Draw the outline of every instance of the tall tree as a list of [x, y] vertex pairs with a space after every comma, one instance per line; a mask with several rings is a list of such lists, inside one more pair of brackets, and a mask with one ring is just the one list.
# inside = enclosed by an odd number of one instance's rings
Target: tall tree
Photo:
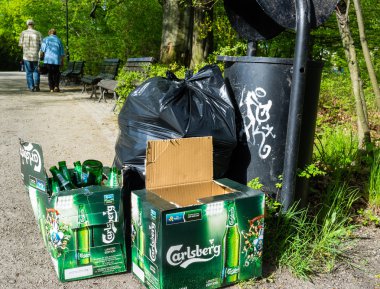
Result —
[[366, 37], [363, 18], [360, 0], [353, 0], [354, 5], [358, 24], [360, 39], [365, 60], [370, 80], [376, 99], [376, 104], [379, 111], [380, 109], [380, 92], [379, 85], [377, 81], [376, 74], [372, 63], [370, 54]]
[[177, 1], [179, 0], [163, 0], [159, 2], [162, 4], [163, 12], [163, 18], [162, 33], [160, 53], [160, 61], [166, 64], [174, 62], [184, 65], [188, 65], [190, 58], [191, 41], [192, 21], [193, 21], [191, 0]]
[[193, 68], [204, 61], [212, 50], [213, 48], [213, 35], [212, 31], [213, 13], [213, 8], [214, 0], [195, 0], [193, 2], [194, 8], [192, 36], [192, 41], [191, 58], [190, 67]]
[[360, 97], [365, 94], [363, 92], [362, 82], [360, 76], [358, 61], [357, 57], [353, 38], [350, 30], [348, 13], [349, 9], [349, 0], [348, 3], [342, 0], [337, 7], [336, 11], [336, 15], [344, 49], [346, 56], [350, 73], [351, 83], [352, 81], [353, 92], [355, 99], [355, 105], [356, 109], [358, 130], [359, 144], [359, 148], [364, 150], [366, 148], [366, 144], [371, 142], [370, 132], [368, 122], [366, 118], [367, 113], [366, 105], [364, 97]]

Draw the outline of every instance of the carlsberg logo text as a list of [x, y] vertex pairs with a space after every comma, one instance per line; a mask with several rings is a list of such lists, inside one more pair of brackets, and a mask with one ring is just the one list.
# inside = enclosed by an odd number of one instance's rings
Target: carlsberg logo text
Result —
[[194, 249], [189, 246], [185, 248], [181, 245], [171, 246], [167, 252], [166, 259], [169, 264], [173, 266], [179, 266], [183, 268], [187, 268], [190, 264], [195, 263], [211, 261], [215, 257], [219, 257], [221, 249], [221, 245], [214, 245], [212, 240], [210, 240], [211, 246], [204, 248], [202, 248], [197, 244]]
[[108, 217], [108, 221], [105, 228], [104, 229], [104, 234], [102, 234], [102, 242], [108, 244], [114, 241], [117, 230], [117, 229], [114, 223], [118, 221], [118, 216], [114, 206], [107, 206], [107, 211], [102, 213], [104, 214], [102, 215], [107, 215]]
[[152, 222], [149, 226], [150, 234], [150, 242], [149, 255], [152, 261], [154, 262], [156, 261], [157, 251], [157, 240], [156, 227], [155, 223]]
[[35, 149], [31, 143], [27, 144], [29, 145], [24, 145], [20, 147], [20, 155], [22, 158], [22, 162], [23, 164], [25, 159], [25, 163], [31, 165], [29, 166], [34, 166], [34, 171], [39, 172], [41, 172], [42, 165], [41, 158], [39, 152]]

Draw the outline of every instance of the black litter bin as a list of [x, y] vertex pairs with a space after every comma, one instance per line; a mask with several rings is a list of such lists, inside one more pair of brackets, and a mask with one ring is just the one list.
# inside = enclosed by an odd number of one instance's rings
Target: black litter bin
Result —
[[[292, 77], [293, 59], [284, 59], [246, 56], [240, 57], [219, 56], [218, 60], [225, 61], [225, 80], [231, 94], [235, 100], [235, 109], [237, 113], [238, 144], [234, 152], [227, 176], [232, 179], [241, 183], [245, 183], [259, 176], [260, 181], [264, 186], [264, 191], [277, 193], [276, 183], [281, 183], [280, 177], [283, 172], [287, 126]], [[323, 65], [319, 62], [310, 61], [307, 66], [306, 91], [304, 97], [304, 111], [303, 115], [298, 163], [298, 168], [303, 168], [311, 161], [316, 120], [321, 74]], [[297, 181], [296, 193], [298, 198], [304, 198], [306, 183]]]

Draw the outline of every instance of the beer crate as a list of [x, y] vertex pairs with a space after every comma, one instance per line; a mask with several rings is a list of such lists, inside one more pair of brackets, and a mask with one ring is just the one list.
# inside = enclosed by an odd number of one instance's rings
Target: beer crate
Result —
[[45, 171], [41, 145], [20, 141], [21, 174], [30, 199], [34, 214], [36, 219], [45, 245], [49, 253], [59, 280], [64, 282], [123, 272], [126, 272], [126, 253], [125, 249], [123, 208], [121, 198], [121, 189], [102, 186], [90, 186], [78, 189], [62, 191], [50, 197], [47, 190], [48, 178]]
[[212, 180], [212, 137], [152, 141], [148, 141], [146, 161], [146, 189], [133, 191], [131, 196], [132, 236], [132, 271], [148, 289], [184, 289], [217, 288], [255, 277], [261, 276], [264, 226], [264, 209], [265, 195], [261, 192], [227, 179]]

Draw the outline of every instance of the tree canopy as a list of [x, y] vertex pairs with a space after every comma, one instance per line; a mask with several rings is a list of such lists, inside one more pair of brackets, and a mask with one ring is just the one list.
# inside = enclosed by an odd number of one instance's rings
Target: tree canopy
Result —
[[[68, 28], [70, 57], [74, 60], [86, 60], [86, 70], [91, 70], [93, 64], [103, 58], [118, 57], [125, 61], [129, 57], [153, 56], [159, 59], [162, 47], [163, 23], [167, 22], [166, 18], [172, 16], [164, 14], [165, 3], [170, 0], [117, 0], [113, 1], [105, 0], [48, 0], [44, 1], [28, 0], [0, 0], [0, 39], [2, 43], [0, 50], [1, 62], [0, 69], [15, 69], [22, 56], [21, 50], [18, 46], [18, 38], [22, 30], [26, 29], [26, 19], [33, 19], [36, 23], [35, 28], [45, 36], [51, 27], [57, 28], [58, 34], [66, 47], [66, 2], [68, 6]], [[229, 55], [244, 55], [246, 51], [246, 41], [240, 38], [232, 28], [226, 16], [222, 0], [210, 1], [188, 0], [178, 2], [182, 5], [193, 5], [198, 12], [204, 1], [213, 15], [205, 14], [202, 30], [199, 37], [208, 35], [207, 31], [212, 31], [213, 44], [211, 53]], [[313, 51], [313, 58], [326, 61], [324, 66], [347, 67], [337, 25], [334, 13], [324, 25], [312, 31]], [[362, 5], [367, 39], [375, 69], [378, 75], [380, 68], [379, 53], [380, 8], [377, 0], [363, 0]], [[295, 35], [293, 31], [287, 30], [271, 40], [259, 41], [257, 56], [284, 57], [292, 57], [294, 52], [294, 43]], [[353, 37], [359, 50], [360, 42], [357, 25], [351, 25]], [[351, 4], [350, 19], [355, 20], [355, 13]], [[359, 64], [362, 69], [365, 65], [364, 60], [360, 60]], [[199, 28], [199, 23], [195, 23], [194, 27]]]

